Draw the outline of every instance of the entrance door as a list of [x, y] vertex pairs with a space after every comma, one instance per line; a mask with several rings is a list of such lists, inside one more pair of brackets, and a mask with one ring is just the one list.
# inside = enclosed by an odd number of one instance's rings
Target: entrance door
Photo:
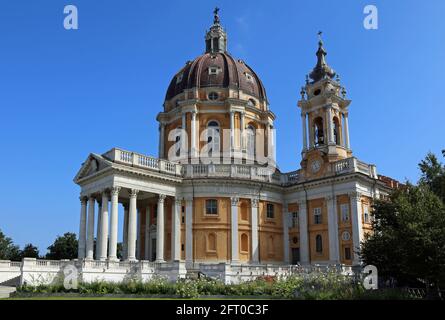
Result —
[[152, 248], [151, 253], [152, 253], [151, 257], [151, 261], [155, 261], [156, 259], [156, 239], [154, 239], [156, 238], [152, 239], [151, 248]]
[[299, 263], [300, 259], [300, 252], [299, 248], [292, 248], [292, 264], [294, 265]]

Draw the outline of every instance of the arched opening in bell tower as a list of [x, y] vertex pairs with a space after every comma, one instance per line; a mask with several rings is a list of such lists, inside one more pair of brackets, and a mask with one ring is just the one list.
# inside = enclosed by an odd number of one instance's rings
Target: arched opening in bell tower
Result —
[[314, 119], [314, 138], [315, 146], [323, 145], [325, 143], [324, 138], [323, 121], [322, 117], [318, 117]]

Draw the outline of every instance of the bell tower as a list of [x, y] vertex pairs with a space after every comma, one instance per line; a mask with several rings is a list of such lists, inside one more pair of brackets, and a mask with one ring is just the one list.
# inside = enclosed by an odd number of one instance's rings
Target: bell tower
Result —
[[298, 102], [298, 106], [301, 110], [301, 116], [303, 135], [302, 133], [303, 140], [302, 159], [301, 166], [306, 178], [315, 178], [323, 176], [329, 173], [330, 169], [329, 163], [342, 159], [347, 158], [352, 156], [349, 140], [348, 119], [348, 107], [351, 101], [346, 98], [346, 90], [340, 83], [339, 77], [333, 69], [327, 64], [326, 59], [327, 54], [321, 36], [322, 32], [319, 32], [318, 49], [316, 53], [317, 59], [317, 64], [306, 78], [306, 85], [300, 90], [301, 98]]

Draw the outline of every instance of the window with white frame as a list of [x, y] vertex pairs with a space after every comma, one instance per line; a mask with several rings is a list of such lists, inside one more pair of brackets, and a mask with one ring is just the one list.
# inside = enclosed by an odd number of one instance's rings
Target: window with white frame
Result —
[[183, 78], [183, 73], [181, 73], [177, 75], [176, 80], [176, 84], [178, 84], [182, 82]]
[[218, 213], [218, 203], [216, 199], [207, 199], [206, 202], [206, 214], [209, 215], [217, 215]]
[[245, 76], [247, 80], [247, 81], [252, 82], [253, 82], [253, 76], [250, 74], [246, 72], [245, 75]]
[[314, 224], [322, 224], [322, 213], [321, 208], [314, 208], [313, 212], [314, 216]]
[[209, 70], [209, 75], [217, 75], [219, 72], [219, 67], [215, 66], [211, 66], [210, 68], [209, 66], [208, 72]]
[[217, 92], [213, 92], [213, 91], [208, 94], [208, 99], [214, 101], [216, 101], [219, 97], [218, 93]]
[[347, 204], [342, 204], [340, 205], [341, 219], [342, 222], [348, 222], [350, 219], [349, 208], [349, 204], [345, 203]]
[[292, 228], [298, 228], [299, 224], [299, 219], [298, 212], [293, 212], [292, 215]]

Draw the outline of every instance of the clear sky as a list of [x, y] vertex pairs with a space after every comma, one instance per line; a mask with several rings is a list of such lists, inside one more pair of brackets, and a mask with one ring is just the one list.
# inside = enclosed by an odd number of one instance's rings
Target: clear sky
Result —
[[[306, 75], [316, 63], [317, 31], [323, 30], [328, 63], [339, 73], [352, 101], [349, 118], [351, 143], [354, 155], [363, 161], [376, 164], [379, 173], [401, 180], [407, 178], [415, 182], [418, 178], [417, 164], [429, 150], [438, 154], [444, 147], [443, 77], [445, 70], [445, 1], [388, 0], [384, 1], [339, 0], [309, 1], [208, 1], [79, 0], [9, 1], [3, 0], [0, 12], [0, 229], [20, 245], [31, 242], [44, 253], [56, 236], [68, 231], [78, 232], [80, 206], [78, 198], [80, 189], [73, 182], [73, 178], [90, 152], [102, 153], [115, 146], [150, 155], [157, 155], [158, 125], [155, 119], [162, 106], [166, 90], [171, 78], [185, 63], [203, 52], [205, 30], [212, 24], [212, 11], [215, 5], [221, 8], [220, 15], [229, 37], [229, 50], [235, 57], [244, 59], [263, 80], [273, 112], [277, 115], [277, 160], [282, 171], [292, 171], [299, 167], [302, 143], [300, 115], [296, 105]], [[79, 11], [79, 30], [66, 31], [63, 27], [64, 5], [75, 4]], [[366, 30], [363, 26], [363, 9], [368, 4], [375, 4], [379, 11], [379, 30]]]

